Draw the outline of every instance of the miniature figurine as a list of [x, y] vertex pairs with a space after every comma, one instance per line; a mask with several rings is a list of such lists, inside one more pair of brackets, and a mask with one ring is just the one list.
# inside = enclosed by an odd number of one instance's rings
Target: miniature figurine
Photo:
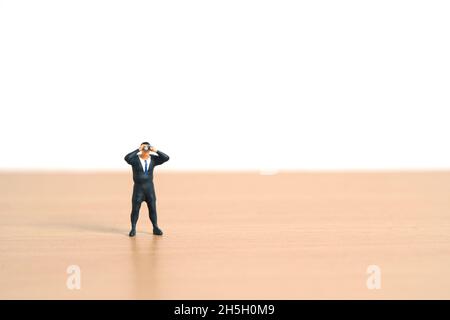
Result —
[[[146, 201], [149, 212], [149, 216], [153, 226], [153, 234], [158, 235], [164, 234], [158, 226], [157, 221], [156, 200], [156, 196], [153, 181], [153, 175], [154, 167], [163, 163], [169, 160], [169, 156], [161, 151], [158, 150], [147, 142], [143, 142], [138, 149], [131, 152], [124, 157], [125, 161], [132, 166], [134, 184], [132, 198], [131, 225], [130, 237], [134, 237], [136, 234], [136, 224], [138, 220], [141, 202]], [[149, 153], [151, 152], [157, 153], [155, 155]]]

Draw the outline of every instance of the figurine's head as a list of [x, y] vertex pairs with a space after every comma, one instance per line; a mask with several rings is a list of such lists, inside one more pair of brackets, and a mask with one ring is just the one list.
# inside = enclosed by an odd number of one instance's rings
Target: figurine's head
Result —
[[151, 146], [149, 142], [145, 142], [141, 143], [141, 149], [143, 153], [150, 153], [150, 150]]

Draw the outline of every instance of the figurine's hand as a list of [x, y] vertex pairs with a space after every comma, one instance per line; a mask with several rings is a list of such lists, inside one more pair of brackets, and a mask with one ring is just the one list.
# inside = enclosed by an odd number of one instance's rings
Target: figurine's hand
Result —
[[158, 151], [157, 148], [152, 146], [150, 149], [150, 151], [157, 153], [156, 152]]
[[139, 151], [142, 151], [144, 145], [142, 143], [139, 148]]

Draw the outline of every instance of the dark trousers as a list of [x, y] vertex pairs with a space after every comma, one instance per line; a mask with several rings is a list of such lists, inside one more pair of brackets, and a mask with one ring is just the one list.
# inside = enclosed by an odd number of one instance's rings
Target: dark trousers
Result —
[[156, 199], [155, 194], [152, 186], [148, 186], [148, 187], [136, 184], [135, 183], [133, 190], [132, 200], [131, 223], [133, 228], [135, 228], [137, 222], [139, 217], [139, 213], [141, 206], [142, 202], [146, 201], [149, 212], [149, 216], [153, 226], [156, 227], [157, 225], [157, 220]]

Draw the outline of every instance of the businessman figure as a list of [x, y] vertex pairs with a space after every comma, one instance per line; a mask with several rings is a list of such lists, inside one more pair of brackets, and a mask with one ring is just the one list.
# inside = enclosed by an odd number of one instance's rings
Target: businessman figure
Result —
[[[149, 216], [153, 226], [153, 234], [158, 235], [164, 234], [158, 226], [157, 222], [156, 201], [156, 197], [153, 182], [153, 173], [154, 167], [163, 163], [169, 160], [169, 156], [153, 147], [147, 142], [143, 142], [138, 149], [131, 152], [124, 157], [125, 161], [132, 166], [134, 184], [132, 198], [131, 225], [130, 237], [134, 237], [136, 233], [136, 224], [138, 220], [141, 202], [146, 201], [149, 212]], [[157, 155], [150, 154], [151, 151], [157, 154]]]

